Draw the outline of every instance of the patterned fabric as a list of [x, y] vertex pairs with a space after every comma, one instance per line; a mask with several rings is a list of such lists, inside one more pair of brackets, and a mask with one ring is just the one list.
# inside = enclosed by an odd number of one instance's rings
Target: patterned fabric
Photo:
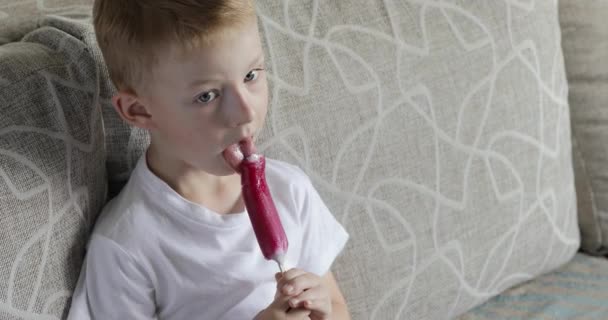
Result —
[[267, 52], [267, 67], [271, 70], [272, 102], [260, 149], [269, 155], [304, 167], [337, 218], [353, 236], [334, 269], [341, 286], [345, 290], [354, 319], [446, 319], [460, 314], [508, 288], [561, 265], [571, 259], [579, 245], [572, 171], [567, 88], [561, 51], [557, 1], [514, 2], [510, 1], [257, 1]]
[[[131, 130], [126, 124], [122, 122], [112, 108], [110, 98], [114, 92], [113, 86], [107, 81], [102, 81], [100, 91], [100, 100], [107, 133], [106, 137], [108, 149], [107, 156], [107, 165], [111, 196], [118, 192], [127, 179], [139, 156], [149, 141], [148, 137], [142, 130]], [[0, 0], [0, 44], [16, 40], [41, 23], [38, 18], [49, 14], [81, 19], [90, 16], [92, 0], [48, 0], [26, 1]], [[77, 36], [82, 38], [86, 45], [92, 49], [94, 54], [98, 57], [97, 61], [102, 64], [101, 53], [95, 45], [94, 35], [87, 30], [77, 29], [71, 31]], [[107, 73], [102, 67], [99, 71]], [[45, 23], [52, 24], [48, 19]], [[107, 76], [101, 78], [107, 79]]]
[[0, 0], [0, 44], [18, 40], [25, 34], [35, 28], [37, 19], [45, 14], [54, 14], [74, 17], [89, 13], [91, 9], [90, 4], [92, 0]]
[[106, 166], [110, 198], [117, 194], [128, 179], [138, 160], [149, 143], [149, 137], [144, 130], [129, 127], [119, 116], [112, 107], [111, 98], [116, 90], [109, 78], [108, 72], [103, 61], [102, 53], [97, 45], [95, 35], [89, 18], [83, 20], [78, 23], [58, 17], [51, 16], [40, 21], [41, 27], [47, 26], [64, 30], [72, 36], [79, 39], [93, 57], [93, 61], [100, 74], [98, 103], [102, 113], [104, 127], [106, 154]]
[[[272, 100], [266, 126], [261, 134], [259, 147], [266, 155], [297, 164], [309, 174], [327, 204], [353, 237], [333, 269], [348, 300], [353, 319], [441, 319], [457, 316], [508, 288], [557, 268], [572, 258], [579, 244], [572, 171], [569, 114], [556, 2], [470, 1], [273, 1], [257, 1], [271, 84]], [[99, 84], [108, 155], [107, 169], [111, 182], [127, 178], [133, 160], [146, 147], [146, 134], [126, 128], [110, 110], [111, 87], [106, 78]], [[97, 65], [102, 63], [97, 49], [91, 43], [91, 27], [79, 26], [69, 34], [89, 45]], [[45, 24], [68, 29], [76, 27], [49, 19]]]
[[595, 254], [608, 254], [608, 182], [606, 178], [608, 171], [608, 107], [608, 27], [605, 19], [608, 15], [608, 2], [596, 0], [586, 0], [582, 1], [560, 1], [560, 21], [563, 31], [563, 47], [570, 88], [570, 99], [574, 145], [575, 144], [574, 154], [578, 204], [583, 250]]
[[572, 261], [557, 271], [537, 278], [533, 282], [526, 283], [509, 290], [462, 317], [458, 320], [475, 320], [516, 319], [536, 320], [545, 319], [558, 320], [562, 319], [567, 320], [604, 320], [608, 318], [608, 259], [591, 257], [583, 254], [577, 254]]
[[66, 316], [69, 299], [78, 277], [89, 229], [105, 201], [106, 184], [104, 164], [105, 154], [101, 116], [98, 102], [100, 74], [93, 59], [84, 45], [64, 32], [52, 27], [33, 31], [21, 42], [8, 44], [0, 48], [0, 319], [59, 319]]

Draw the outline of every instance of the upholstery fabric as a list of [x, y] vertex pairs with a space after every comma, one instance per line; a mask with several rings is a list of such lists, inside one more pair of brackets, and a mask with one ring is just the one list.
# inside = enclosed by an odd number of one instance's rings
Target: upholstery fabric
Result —
[[0, 46], [0, 319], [58, 319], [66, 315], [67, 305], [78, 276], [90, 227], [105, 201], [106, 190], [105, 153], [101, 115], [98, 101], [100, 74], [93, 58], [84, 44], [63, 31], [48, 27], [35, 30], [19, 42]]
[[77, 17], [90, 13], [90, 5], [93, 1], [87, 0], [0, 0], [0, 44], [7, 43], [11, 41], [17, 41], [24, 35], [35, 28], [38, 19], [44, 15], [49, 14]]
[[346, 293], [354, 319], [445, 319], [462, 313], [508, 288], [556, 268], [571, 259], [579, 245], [572, 167], [568, 102], [556, 1], [513, 2], [509, 1], [268, 1], [258, 2], [260, 22], [267, 48], [267, 67], [271, 70], [272, 102], [260, 149], [269, 155], [300, 165], [310, 176], [336, 216], [353, 237], [333, 270]]
[[608, 254], [608, 181], [606, 177], [608, 173], [608, 95], [608, 25], [606, 21], [608, 14], [608, 2], [596, 0], [583, 0], [581, 1], [560, 1], [559, 14], [563, 37], [562, 45], [565, 58], [567, 75], [570, 89], [569, 98], [572, 122], [572, 137], [575, 147], [573, 152], [580, 225], [582, 249], [591, 254], [604, 255]]
[[461, 320], [527, 319], [532, 320], [550, 319], [555, 320], [604, 320], [608, 314], [608, 266], [608, 260], [579, 253], [575, 255], [574, 259], [558, 270], [512, 288], [458, 319]]

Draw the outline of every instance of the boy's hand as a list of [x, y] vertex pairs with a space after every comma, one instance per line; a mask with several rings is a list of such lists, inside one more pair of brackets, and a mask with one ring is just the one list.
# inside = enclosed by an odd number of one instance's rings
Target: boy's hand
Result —
[[332, 312], [332, 304], [329, 290], [323, 284], [320, 277], [314, 274], [306, 272], [302, 270], [293, 268], [287, 271], [282, 274], [278, 273], [275, 276], [277, 280], [277, 287], [281, 294], [287, 297], [289, 306], [294, 309], [301, 308], [312, 311], [309, 316], [311, 320], [329, 320]]
[[311, 311], [303, 308], [298, 308], [292, 309], [288, 303], [290, 297], [282, 294], [278, 289], [275, 295], [274, 300], [268, 307], [260, 312], [256, 316], [253, 320], [310, 320]]

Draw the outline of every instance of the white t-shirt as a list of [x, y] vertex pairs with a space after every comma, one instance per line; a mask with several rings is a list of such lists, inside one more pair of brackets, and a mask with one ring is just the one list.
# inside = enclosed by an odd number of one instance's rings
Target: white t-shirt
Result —
[[[221, 215], [183, 198], [149, 170], [143, 155], [124, 188], [104, 209], [98, 220], [88, 245], [88, 250], [73, 298], [68, 320], [129, 320], [148, 319], [177, 320], [222, 320], [251, 319], [272, 302], [276, 289], [274, 274], [279, 271], [276, 263], [264, 259], [256, 239], [247, 212]], [[287, 267], [296, 267], [321, 276], [327, 272], [347, 241], [348, 235], [342, 226], [335, 220], [305, 174], [296, 167], [280, 161], [266, 159], [266, 179], [289, 241], [286, 263]]]

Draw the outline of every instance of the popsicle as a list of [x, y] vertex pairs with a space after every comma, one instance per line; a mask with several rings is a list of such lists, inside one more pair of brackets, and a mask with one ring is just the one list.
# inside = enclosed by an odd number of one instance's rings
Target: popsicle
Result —
[[280, 271], [283, 272], [284, 268], [284, 260], [288, 245], [288, 241], [283, 227], [281, 221], [265, 180], [265, 159], [263, 155], [254, 154], [246, 156], [241, 165], [241, 173], [242, 195], [259, 245], [264, 256], [268, 260], [273, 260], [278, 263]]
[[[231, 159], [229, 162], [241, 176], [242, 195], [256, 238], [264, 257], [268, 260], [274, 260], [279, 266], [280, 272], [284, 271], [285, 256], [288, 248], [288, 240], [275, 205], [268, 188], [265, 178], [265, 156], [256, 153], [255, 147], [251, 139], [247, 139], [240, 143], [240, 150], [232, 148], [231, 153], [236, 153], [237, 155], [229, 155], [226, 157]], [[240, 163], [236, 159], [244, 158]], [[243, 154], [238, 156], [239, 151]]]

